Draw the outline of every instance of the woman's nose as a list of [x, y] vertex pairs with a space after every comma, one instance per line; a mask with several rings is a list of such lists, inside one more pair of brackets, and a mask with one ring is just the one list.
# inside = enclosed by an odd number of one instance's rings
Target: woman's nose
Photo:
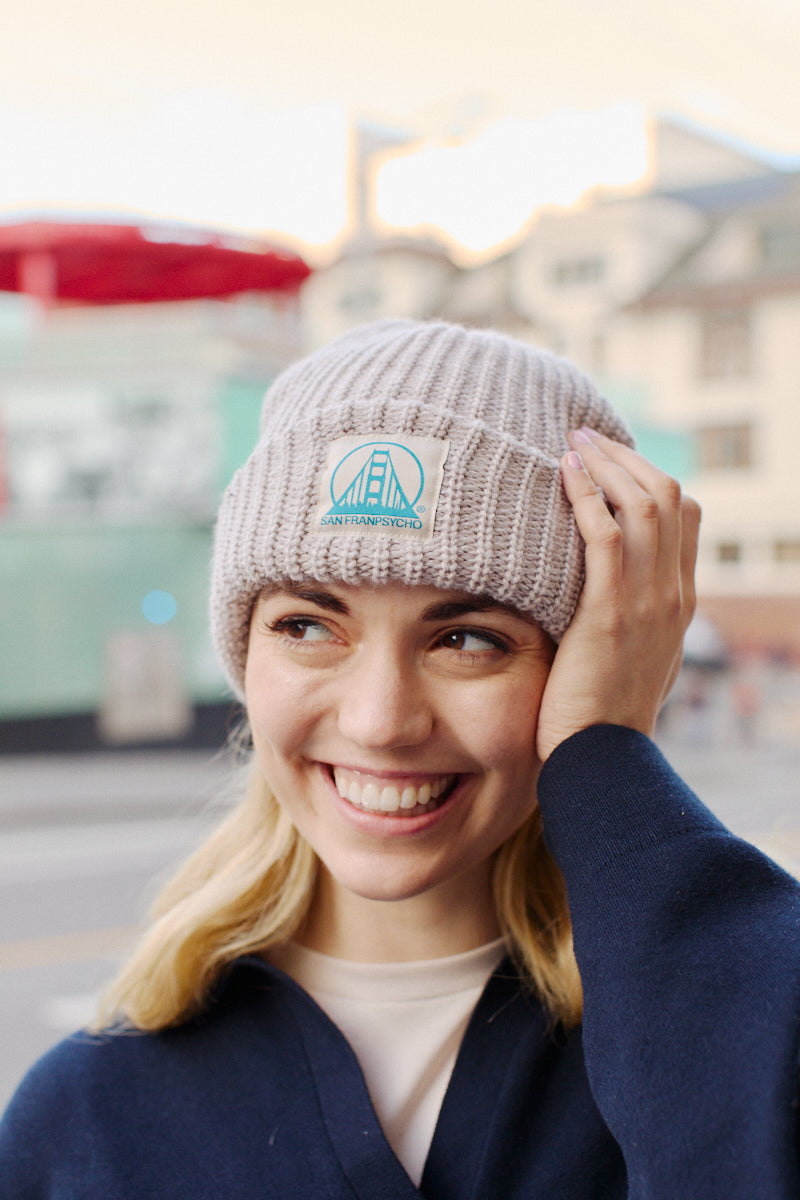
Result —
[[429, 736], [433, 726], [433, 713], [421, 683], [412, 667], [405, 667], [389, 655], [376, 655], [366, 659], [343, 681], [338, 714], [339, 731], [349, 739], [371, 749], [397, 749], [407, 746], [418, 746]]

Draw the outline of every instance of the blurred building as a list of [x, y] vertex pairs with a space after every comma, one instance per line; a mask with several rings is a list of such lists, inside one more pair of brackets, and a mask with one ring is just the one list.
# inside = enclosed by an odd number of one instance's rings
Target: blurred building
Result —
[[301, 352], [303, 343], [296, 285], [292, 283], [229, 298], [101, 305], [34, 301], [29, 295], [0, 294], [0, 749], [13, 750], [221, 740], [230, 702], [208, 637], [207, 602], [211, 533], [221, 490], [254, 444], [264, 389], [278, 371]]
[[592, 193], [575, 209], [540, 212], [512, 250], [475, 268], [458, 267], [431, 239], [360, 237], [328, 268], [318, 272], [303, 293], [304, 318], [311, 342], [320, 343], [353, 324], [380, 316], [442, 317], [479, 327], [494, 327], [567, 356], [594, 376], [631, 422], [642, 451], [678, 476], [705, 509], [698, 579], [704, 610], [714, 619], [733, 648], [800, 659], [800, 487], [793, 454], [800, 419], [800, 173], [777, 170], [758, 157], [702, 131], [669, 119], [652, 122], [649, 173], [638, 191]]
[[[54, 271], [42, 255], [29, 255], [20, 274], [46, 304], [0, 290], [0, 749], [219, 740], [229, 706], [207, 633], [206, 604], [211, 528], [221, 488], [253, 445], [264, 388], [289, 360], [360, 322], [383, 316], [437, 317], [497, 328], [571, 358], [595, 377], [630, 421], [643, 452], [680, 477], [705, 508], [698, 578], [702, 607], [731, 650], [800, 661], [800, 507], [793, 451], [800, 422], [800, 173], [777, 170], [751, 154], [677, 121], [653, 121], [649, 173], [640, 188], [592, 193], [573, 209], [538, 211], [512, 248], [469, 268], [458, 264], [435, 238], [379, 234], [369, 225], [368, 154], [387, 148], [384, 135], [359, 141], [358, 233], [333, 262], [298, 285], [249, 291], [237, 298], [126, 304], [50, 302]], [[101, 278], [84, 271], [76, 287]]]

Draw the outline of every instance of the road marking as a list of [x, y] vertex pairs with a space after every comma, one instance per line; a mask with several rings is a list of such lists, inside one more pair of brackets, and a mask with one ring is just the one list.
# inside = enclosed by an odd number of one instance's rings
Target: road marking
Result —
[[137, 932], [135, 927], [121, 926], [97, 930], [75, 932], [10, 942], [0, 943], [0, 971], [17, 970], [59, 963], [74, 962], [90, 958], [118, 953], [128, 948]]

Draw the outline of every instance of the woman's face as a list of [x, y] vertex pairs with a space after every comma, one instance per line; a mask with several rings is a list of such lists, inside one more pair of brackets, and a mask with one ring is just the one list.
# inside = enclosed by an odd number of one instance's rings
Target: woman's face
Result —
[[251, 624], [245, 683], [247, 705], [258, 761], [274, 794], [323, 863], [333, 887], [372, 901], [401, 900], [442, 889], [465, 904], [486, 904], [492, 855], [535, 808], [539, 763], [534, 749], [537, 714], [554, 652], [550, 638], [525, 618], [488, 600], [430, 587], [383, 586], [375, 589], [337, 584], [302, 584], [266, 591], [257, 600]]

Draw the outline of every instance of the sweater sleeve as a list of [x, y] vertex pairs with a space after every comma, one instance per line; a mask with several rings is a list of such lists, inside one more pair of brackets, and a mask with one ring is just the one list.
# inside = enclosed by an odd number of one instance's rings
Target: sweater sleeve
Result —
[[538, 786], [546, 839], [565, 876], [585, 997], [584, 1038], [587, 1069], [596, 1104], [624, 1153], [631, 1200], [796, 1200], [800, 1195], [797, 1142], [798, 1106], [797, 1074], [800, 1013], [800, 886], [765, 856], [727, 831], [677, 776], [648, 737], [620, 727], [597, 726], [578, 733], [559, 746], [544, 765]]

